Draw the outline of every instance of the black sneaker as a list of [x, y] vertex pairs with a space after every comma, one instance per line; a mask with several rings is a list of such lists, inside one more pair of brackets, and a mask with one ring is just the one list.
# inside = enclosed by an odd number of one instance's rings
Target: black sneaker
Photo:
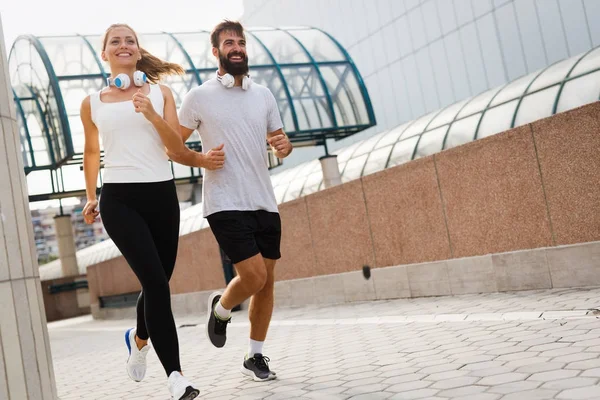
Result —
[[208, 299], [208, 304], [206, 330], [206, 334], [211, 343], [216, 347], [220, 348], [224, 346], [226, 342], [226, 332], [227, 324], [231, 322], [231, 317], [224, 321], [217, 316], [214, 310], [216, 305], [221, 298], [221, 294], [218, 292], [213, 292]]
[[277, 378], [276, 373], [270, 370], [268, 363], [271, 360], [259, 353], [256, 353], [253, 357], [249, 358], [246, 356], [241, 369], [242, 374], [251, 377], [253, 380], [258, 382], [272, 380]]

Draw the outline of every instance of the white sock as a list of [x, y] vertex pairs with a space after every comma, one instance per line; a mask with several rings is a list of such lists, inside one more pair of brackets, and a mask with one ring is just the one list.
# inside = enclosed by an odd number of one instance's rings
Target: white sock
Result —
[[215, 307], [215, 312], [220, 319], [225, 320], [229, 319], [229, 318], [231, 314], [231, 310], [228, 310], [223, 307], [220, 301], [219, 301]]
[[264, 341], [256, 341], [252, 339], [249, 340], [248, 354], [248, 358], [252, 358], [255, 354], [262, 354], [263, 349]]

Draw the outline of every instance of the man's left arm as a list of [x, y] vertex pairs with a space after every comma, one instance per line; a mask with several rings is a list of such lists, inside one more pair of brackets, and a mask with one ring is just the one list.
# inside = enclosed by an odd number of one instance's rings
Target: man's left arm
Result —
[[272, 149], [274, 155], [278, 158], [282, 159], [288, 156], [293, 151], [293, 147], [288, 137], [285, 133], [282, 128], [267, 134], [267, 140]]

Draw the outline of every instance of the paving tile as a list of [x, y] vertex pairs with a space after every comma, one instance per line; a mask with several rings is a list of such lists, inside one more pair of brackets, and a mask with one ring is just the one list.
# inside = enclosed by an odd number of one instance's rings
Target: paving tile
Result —
[[512, 382], [525, 380], [529, 375], [521, 373], [516, 373], [508, 373], [497, 375], [486, 377], [477, 382], [478, 384], [483, 385], [492, 386]]
[[573, 377], [575, 378], [561, 379], [547, 382], [540, 387], [548, 389], [562, 390], [590, 386], [594, 385], [598, 380], [594, 378], [584, 377]]
[[583, 387], [565, 390], [559, 393], [556, 397], [558, 399], [572, 400], [589, 399], [600, 399], [600, 386], [589, 386], [587, 387]]
[[[555, 319], [543, 320], [534, 315], [539, 312], [584, 309], [600, 297], [600, 288], [583, 290], [550, 290], [375, 301], [347, 304], [283, 308], [275, 310], [266, 345], [272, 368], [278, 372], [278, 380], [260, 383], [245, 379], [239, 372], [239, 365], [246, 347], [248, 334], [247, 311], [239, 312], [228, 330], [228, 346], [216, 350], [203, 337], [202, 315], [177, 320], [196, 327], [178, 329], [184, 373], [201, 388], [202, 398], [213, 399], [372, 399], [498, 399], [599, 398], [600, 360], [600, 320]], [[86, 321], [49, 325], [59, 397], [64, 400], [80, 400], [83, 389], [87, 399], [166, 399], [168, 395], [164, 374], [154, 351], [148, 355], [149, 368], [143, 386], [130, 381], [123, 372], [122, 332], [133, 324], [132, 320], [104, 321]], [[487, 314], [510, 316], [507, 320], [456, 318], [457, 315]], [[72, 365], [78, 365], [77, 378], [73, 378]]]

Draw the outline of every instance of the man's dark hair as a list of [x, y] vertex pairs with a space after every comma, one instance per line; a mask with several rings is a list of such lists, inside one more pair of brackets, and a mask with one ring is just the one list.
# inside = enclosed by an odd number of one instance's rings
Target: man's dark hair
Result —
[[244, 29], [240, 22], [235, 21], [225, 20], [218, 24], [212, 31], [210, 37], [211, 43], [213, 47], [218, 48], [219, 46], [219, 38], [221, 33], [226, 31], [235, 33], [237, 35], [245, 39]]

